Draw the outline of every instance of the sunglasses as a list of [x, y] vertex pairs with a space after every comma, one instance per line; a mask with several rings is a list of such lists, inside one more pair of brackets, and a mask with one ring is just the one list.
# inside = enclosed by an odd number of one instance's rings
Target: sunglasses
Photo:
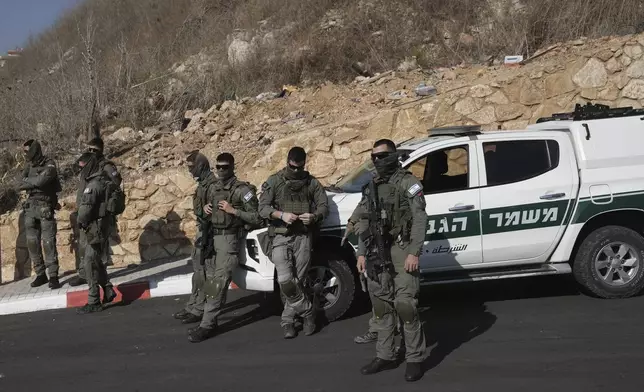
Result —
[[229, 168], [231, 166], [228, 164], [223, 165], [217, 164], [216, 165], [216, 169], [220, 170], [224, 170]]
[[381, 152], [379, 153], [372, 153], [371, 156], [372, 161], [374, 161], [374, 162], [378, 160], [383, 159], [391, 155], [393, 153], [389, 152]]

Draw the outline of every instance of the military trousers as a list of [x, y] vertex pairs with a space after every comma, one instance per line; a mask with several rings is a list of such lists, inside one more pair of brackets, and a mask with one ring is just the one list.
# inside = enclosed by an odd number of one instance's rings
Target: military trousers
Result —
[[[59, 264], [56, 241], [57, 225], [54, 214], [54, 208], [47, 202], [28, 200], [24, 210], [26, 236], [28, 252], [33, 265], [34, 270], [37, 275], [42, 276], [48, 274], [50, 278], [58, 277], [59, 269]], [[44, 250], [44, 259], [43, 256], [43, 248]]]
[[422, 362], [425, 356], [426, 342], [417, 307], [418, 298], [420, 290], [419, 271], [411, 273], [404, 270], [404, 262], [407, 256], [405, 251], [395, 244], [391, 251], [394, 264], [394, 272], [384, 271], [377, 274], [376, 280], [368, 279], [368, 287], [373, 307], [375, 332], [379, 335], [376, 346], [377, 357], [386, 360], [395, 360], [395, 344], [394, 337], [398, 316], [402, 322], [402, 331], [405, 349], [405, 358], [407, 362]]
[[83, 262], [87, 281], [89, 286], [88, 299], [87, 303], [91, 305], [100, 304], [100, 288], [112, 287], [112, 285], [109, 281], [106, 267], [102, 260], [104, 242], [93, 244], [89, 244], [86, 240], [85, 244], [84, 257]]
[[304, 318], [310, 316], [314, 311], [312, 303], [310, 299], [303, 289], [303, 283], [307, 275], [311, 265], [311, 253], [312, 239], [310, 234], [303, 234], [287, 236], [276, 234], [273, 240], [272, 247], [272, 260], [276, 267], [278, 281], [282, 293], [285, 297], [285, 303], [281, 318], [281, 326], [283, 326], [294, 323], [297, 316]]
[[[79, 277], [83, 279], [88, 280], [86, 269], [84, 254], [87, 247], [87, 237], [84, 231], [79, 228], [78, 231], [78, 245], [79, 257], [81, 261], [77, 269], [77, 273]], [[101, 260], [102, 264], [106, 267], [108, 263], [109, 259], [110, 245], [109, 238], [110, 237], [106, 236], [101, 247]], [[110, 230], [109, 224], [105, 226]], [[106, 258], [106, 254], [108, 255]]]
[[206, 300], [200, 327], [209, 329], [217, 326], [217, 318], [221, 313], [226, 302], [226, 298], [229, 286], [232, 279], [232, 273], [238, 264], [239, 256], [239, 234], [214, 235], [214, 258], [207, 259], [205, 263], [205, 268], [206, 278], [204, 283], [203, 290]]
[[[206, 278], [204, 265], [200, 264], [201, 249], [194, 247], [191, 258], [193, 269], [191, 294], [185, 307], [184, 310], [197, 316], [202, 318], [204, 311], [204, 307], [206, 300], [203, 288]], [[195, 245], [201, 242], [202, 232], [198, 230], [195, 240]]]

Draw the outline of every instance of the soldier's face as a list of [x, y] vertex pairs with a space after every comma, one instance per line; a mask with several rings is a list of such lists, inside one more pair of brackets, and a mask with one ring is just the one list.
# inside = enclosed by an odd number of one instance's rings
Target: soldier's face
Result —
[[289, 168], [295, 172], [299, 172], [304, 170], [305, 164], [305, 162], [296, 162], [292, 160], [289, 160], [288, 163]]

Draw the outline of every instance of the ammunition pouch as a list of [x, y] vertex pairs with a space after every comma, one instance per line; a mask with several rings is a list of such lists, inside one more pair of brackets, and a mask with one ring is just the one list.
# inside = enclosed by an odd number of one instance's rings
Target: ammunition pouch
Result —
[[258, 235], [257, 238], [261, 249], [265, 256], [266, 255], [270, 259], [272, 256], [272, 244], [274, 236], [274, 233], [271, 237], [270, 233], [270, 228], [266, 231]]

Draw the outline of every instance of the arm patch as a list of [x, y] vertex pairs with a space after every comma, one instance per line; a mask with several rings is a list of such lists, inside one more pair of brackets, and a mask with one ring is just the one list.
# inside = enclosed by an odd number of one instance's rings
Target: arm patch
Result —
[[417, 195], [419, 191], [423, 190], [422, 189], [421, 185], [417, 183], [414, 183], [407, 191], [407, 192], [411, 198]]
[[254, 195], [252, 191], [248, 191], [243, 197], [244, 201], [246, 202], [250, 201], [253, 197]]

